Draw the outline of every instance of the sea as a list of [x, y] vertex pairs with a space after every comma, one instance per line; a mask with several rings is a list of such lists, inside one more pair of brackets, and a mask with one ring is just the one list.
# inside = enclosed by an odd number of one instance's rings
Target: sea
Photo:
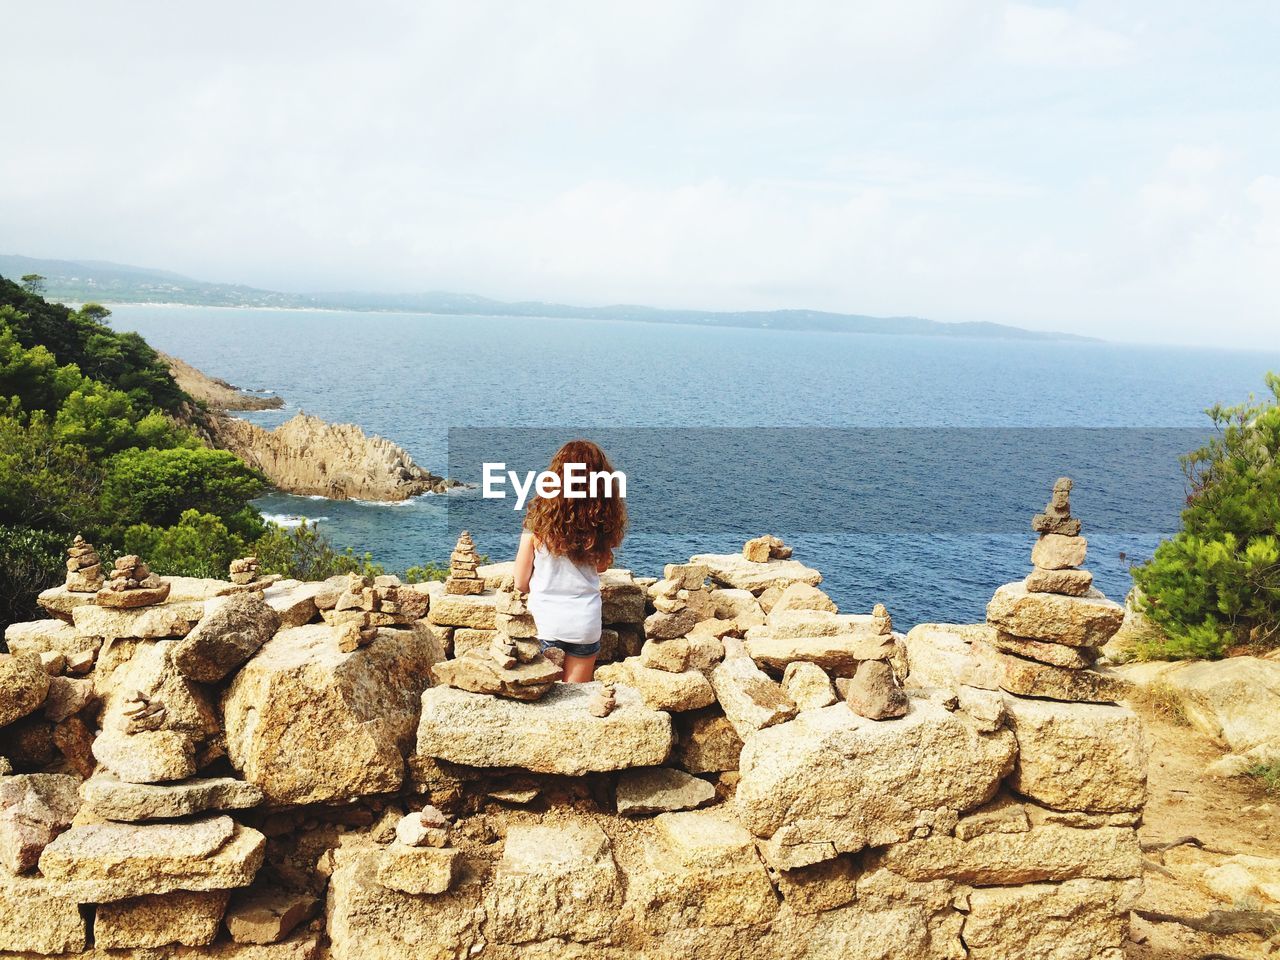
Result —
[[155, 347], [243, 388], [284, 397], [283, 409], [240, 414], [269, 428], [302, 411], [392, 439], [429, 470], [467, 483], [462, 489], [389, 504], [269, 494], [256, 503], [266, 517], [285, 526], [310, 521], [336, 545], [369, 554], [392, 571], [446, 559], [460, 528], [472, 529], [479, 551], [495, 561], [512, 557], [521, 526], [514, 500], [482, 497], [483, 463], [502, 463], [520, 476], [543, 469], [558, 443], [581, 435], [598, 441], [626, 474], [630, 528], [615, 561], [641, 575], [661, 576], [663, 565], [701, 553], [735, 553], [749, 536], [772, 532], [793, 546], [795, 558], [823, 572], [823, 587], [845, 612], [865, 612], [883, 602], [900, 630], [921, 622], [978, 622], [994, 589], [1030, 570], [1031, 516], [1044, 507], [1057, 476], [1072, 476], [1074, 513], [1082, 518], [1096, 587], [1120, 601], [1132, 587], [1130, 570], [1176, 529], [1188, 488], [1179, 457], [1213, 436], [1206, 408], [1265, 392], [1264, 373], [1280, 370], [1280, 354], [1098, 342], [809, 333], [596, 320], [132, 305], [112, 307], [114, 328], [139, 332]]

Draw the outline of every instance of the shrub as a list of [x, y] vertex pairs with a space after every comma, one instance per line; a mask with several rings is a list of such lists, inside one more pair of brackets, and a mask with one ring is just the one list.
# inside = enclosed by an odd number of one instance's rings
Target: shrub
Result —
[[1269, 374], [1266, 382], [1273, 396], [1262, 403], [1251, 402], [1233, 407], [1216, 406], [1207, 411], [1218, 432], [1206, 445], [1181, 459], [1190, 490], [1182, 518], [1182, 530], [1158, 547], [1149, 562], [1132, 570], [1142, 613], [1160, 627], [1167, 639], [1144, 646], [1144, 655], [1163, 658], [1220, 657], [1235, 645], [1275, 646], [1280, 636], [1280, 376]]
[[146, 450], [130, 449], [110, 460], [103, 486], [102, 506], [118, 527], [144, 523], [162, 526], [176, 525], [188, 510], [214, 515], [223, 521], [229, 531], [248, 542], [262, 535], [266, 529], [259, 515], [247, 504], [267, 489], [266, 478], [230, 452], [205, 448], [173, 448]]
[[386, 572], [383, 566], [374, 562], [370, 553], [358, 557], [350, 546], [339, 552], [314, 526], [304, 521], [291, 530], [268, 522], [265, 534], [254, 543], [251, 552], [258, 557], [263, 573], [279, 573], [292, 578], [311, 581], [322, 580], [340, 574], [356, 573], [368, 576], [378, 576]]
[[177, 524], [167, 528], [143, 524], [130, 525], [123, 534], [124, 552], [142, 556], [154, 572], [165, 575], [226, 579], [230, 561], [250, 553], [246, 540], [229, 530], [221, 517], [191, 509], [183, 512]]
[[[34, 598], [40, 592], [65, 580], [65, 544], [64, 539], [50, 532], [23, 527], [0, 524], [0, 624], [20, 622], [41, 616]], [[0, 652], [4, 651], [3, 640], [0, 640]]]

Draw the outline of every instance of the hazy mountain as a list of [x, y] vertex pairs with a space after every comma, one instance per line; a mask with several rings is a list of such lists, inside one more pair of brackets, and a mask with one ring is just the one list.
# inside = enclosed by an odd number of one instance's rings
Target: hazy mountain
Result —
[[362, 292], [286, 293], [238, 285], [202, 282], [176, 273], [99, 261], [48, 260], [0, 254], [0, 275], [15, 279], [32, 272], [45, 276], [45, 294], [51, 299], [80, 302], [90, 300], [108, 303], [173, 303], [215, 306], [339, 309], [362, 311], [388, 311], [445, 314], [602, 319], [633, 322], [670, 323], [741, 328], [1009, 339], [1062, 340], [1094, 340], [1068, 333], [1034, 331], [1007, 325], [985, 322], [947, 323], [911, 316], [879, 317], [808, 310], [741, 311], [708, 311], [665, 309], [636, 305], [585, 307], [534, 301], [507, 302], [470, 294], [435, 292], [395, 294]]

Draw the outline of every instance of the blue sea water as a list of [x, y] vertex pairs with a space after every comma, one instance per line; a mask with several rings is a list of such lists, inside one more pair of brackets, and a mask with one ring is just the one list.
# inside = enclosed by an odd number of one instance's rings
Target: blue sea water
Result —
[[[632, 527], [617, 562], [646, 575], [697, 552], [733, 552], [750, 533], [773, 532], [795, 546], [796, 557], [824, 571], [824, 587], [846, 611], [864, 611], [883, 601], [900, 627], [927, 621], [976, 622], [996, 585], [1026, 574], [1033, 537], [1027, 524], [1060, 472], [1077, 477], [1073, 504], [1090, 538], [1089, 564], [1100, 588], [1118, 600], [1129, 590], [1129, 564], [1144, 559], [1176, 524], [1185, 493], [1177, 455], [1209, 431], [1203, 408], [1261, 391], [1266, 370], [1280, 370], [1280, 354], [1104, 343], [979, 340], [723, 329], [603, 321], [151, 306], [114, 307], [114, 325], [241, 387], [275, 391], [286, 399], [285, 409], [244, 415], [272, 427], [301, 410], [393, 439], [431, 470], [478, 481], [476, 458], [488, 443], [501, 447], [508, 428], [536, 428], [541, 441], [598, 433], [626, 452]], [[446, 558], [459, 525], [479, 528], [479, 549], [496, 560], [512, 555], [520, 518], [507, 504], [480, 514], [475, 490], [388, 505], [269, 495], [258, 504], [268, 516], [313, 518], [336, 544], [370, 552], [392, 569]]]

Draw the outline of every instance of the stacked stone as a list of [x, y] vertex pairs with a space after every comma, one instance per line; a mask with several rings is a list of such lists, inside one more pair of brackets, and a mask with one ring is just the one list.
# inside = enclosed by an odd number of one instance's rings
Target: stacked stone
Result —
[[258, 578], [260, 570], [260, 562], [255, 555], [242, 558], [234, 559], [229, 563], [229, 577], [232, 583], [239, 585], [248, 585]]
[[[851, 679], [836, 684], [849, 708], [858, 715], [872, 720], [884, 720], [902, 717], [908, 712], [909, 701], [891, 664], [885, 659], [860, 660]], [[884, 645], [892, 646], [892, 620], [884, 604], [875, 604], [872, 613], [871, 628]]]
[[155, 575], [141, 558], [135, 555], [125, 555], [116, 560], [108, 582], [96, 593], [96, 602], [99, 606], [118, 608], [132, 608], [157, 604], [165, 600], [170, 592], [170, 584]]
[[72, 546], [68, 548], [68, 558], [66, 562], [67, 575], [65, 585], [66, 590], [79, 593], [96, 593], [104, 584], [100, 557], [92, 544], [84, 540], [82, 536], [76, 534]]
[[1070, 479], [1062, 478], [1055, 483], [1053, 496], [1045, 512], [1032, 521], [1040, 536], [1031, 553], [1035, 569], [1026, 580], [999, 586], [987, 607], [988, 635], [974, 640], [964, 682], [973, 687], [1004, 690], [1017, 695], [1070, 701], [1115, 702], [1127, 692], [1127, 685], [1111, 675], [1091, 669], [1101, 648], [1123, 624], [1124, 610], [1091, 586], [1092, 576], [1079, 566], [1085, 561], [1087, 542], [1080, 534], [1080, 521], [1070, 516]]
[[778, 537], [771, 535], [764, 535], [745, 542], [742, 553], [747, 560], [754, 562], [767, 562], [771, 560], [783, 560], [792, 558], [793, 550]]
[[430, 603], [430, 594], [404, 586], [395, 575], [382, 575], [372, 578], [358, 574], [350, 574], [343, 590], [331, 610], [322, 611], [326, 621], [341, 629], [341, 635], [349, 643], [359, 636], [363, 638], [362, 645], [372, 641], [378, 627], [408, 626], [427, 615]]
[[408, 814], [396, 824], [395, 839], [379, 856], [377, 867], [377, 881], [387, 889], [418, 896], [444, 894], [456, 881], [461, 863], [461, 851], [450, 846], [450, 823], [440, 810], [429, 804], [420, 811]]
[[464, 530], [458, 539], [450, 558], [450, 573], [445, 582], [445, 590], [448, 595], [471, 595], [482, 594], [485, 589], [485, 580], [477, 573], [478, 561], [474, 543], [469, 532]]

